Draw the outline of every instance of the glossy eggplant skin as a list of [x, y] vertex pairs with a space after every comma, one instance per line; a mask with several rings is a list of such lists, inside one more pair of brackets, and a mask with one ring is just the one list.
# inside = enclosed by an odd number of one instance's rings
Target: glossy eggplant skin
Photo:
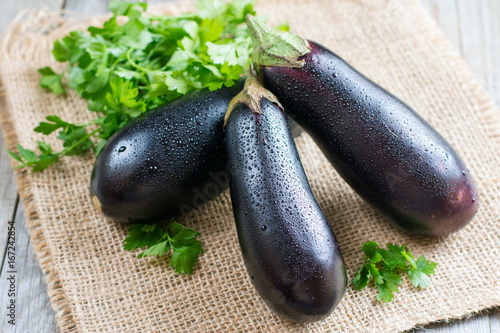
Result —
[[264, 86], [277, 96], [287, 112], [308, 132], [344, 180], [366, 201], [373, 206], [392, 223], [410, 232], [430, 236], [443, 236], [459, 230], [472, 219], [478, 209], [478, 194], [470, 172], [448, 142], [408, 106], [358, 72], [340, 58], [322, 46], [309, 41], [311, 52], [302, 58], [305, 63], [302, 68], [264, 67], [260, 69]]
[[226, 124], [225, 145], [228, 161], [228, 172], [230, 176], [230, 191], [237, 231], [245, 266], [254, 286], [269, 307], [285, 319], [301, 322], [317, 321], [326, 317], [334, 310], [346, 291], [347, 277], [343, 259], [333, 231], [311, 191], [284, 114], [276, 105], [266, 99], [261, 99], [262, 113], [256, 113], [244, 104], [238, 104], [231, 113]]
[[126, 126], [109, 139], [95, 163], [91, 179], [90, 192], [95, 205], [109, 218], [123, 222], [151, 222], [185, 214], [214, 198], [227, 188], [229, 183], [225, 168], [226, 162], [223, 144], [224, 137], [223, 120], [229, 101], [242, 89], [243, 80], [232, 87], [213, 91], [203, 90], [186, 95], [170, 103], [152, 110]]

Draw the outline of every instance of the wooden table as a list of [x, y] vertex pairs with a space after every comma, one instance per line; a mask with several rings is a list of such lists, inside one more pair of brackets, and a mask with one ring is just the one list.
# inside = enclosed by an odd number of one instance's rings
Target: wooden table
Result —
[[[2, 225], [0, 232], [0, 246], [2, 258], [2, 269], [0, 277], [0, 332], [59, 332], [54, 312], [49, 301], [43, 276], [28, 236], [25, 213], [19, 199], [9, 157], [5, 152], [6, 147], [0, 134], [0, 221]], [[476, 75], [500, 105], [500, 0], [421, 0], [452, 42], [460, 51]], [[60, 8], [70, 9], [88, 15], [98, 15], [106, 12], [108, 0], [2, 0], [0, 7], [0, 33], [4, 31], [8, 23], [12, 21], [17, 13], [23, 9], [47, 7], [56, 10]], [[417, 332], [421, 333], [427, 331], [445, 333], [471, 332], [478, 333], [500, 333], [500, 310], [493, 310], [479, 314], [468, 320], [461, 320], [450, 324], [444, 323], [432, 324]], [[6, 237], [7, 223], [13, 219], [16, 223], [16, 256], [17, 272], [16, 327], [8, 324], [5, 310], [8, 290], [7, 267], [3, 265], [6, 254]]]

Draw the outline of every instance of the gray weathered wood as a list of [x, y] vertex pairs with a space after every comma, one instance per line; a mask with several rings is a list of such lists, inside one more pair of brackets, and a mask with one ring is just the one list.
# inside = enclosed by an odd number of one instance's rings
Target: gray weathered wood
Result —
[[485, 67], [484, 80], [487, 88], [494, 97], [498, 105], [500, 105], [500, 24], [500, 1], [481, 0], [482, 4], [481, 16], [483, 21], [482, 30], [482, 51], [484, 66]]
[[496, 309], [494, 312], [490, 317], [490, 333], [500, 333], [500, 310]]
[[[26, 219], [22, 205], [19, 205], [15, 219], [15, 257], [14, 270], [5, 263], [1, 273], [0, 294], [2, 298], [2, 305], [0, 308], [0, 332], [58, 332], [58, 327], [55, 318], [55, 314], [52, 308], [47, 294], [47, 290], [43, 275], [35, 255], [28, 236], [28, 231], [25, 223]], [[7, 322], [7, 309], [5, 305], [9, 299], [8, 294], [10, 287], [10, 283], [5, 283], [12, 274], [15, 278], [15, 304], [16, 308], [15, 319], [15, 327]]]
[[103, 14], [107, 12], [108, 0], [101, 0], [85, 1], [71, 0], [67, 0], [64, 6], [65, 9], [72, 10], [83, 14], [87, 16], [98, 15]]
[[[0, 136], [0, 197], [0, 221], [2, 228], [0, 232], [0, 252], [3, 258], [5, 253], [7, 223], [15, 213], [16, 229], [17, 295], [16, 328], [9, 326], [5, 319], [6, 310], [3, 305], [7, 298], [7, 288], [5, 268], [0, 273], [0, 332], [58, 332], [55, 315], [49, 303], [46, 288], [40, 268], [29, 241], [23, 207], [17, 207], [16, 202], [17, 190], [3, 142], [3, 138]], [[461, 52], [475, 74], [492, 94], [500, 105], [500, 0], [421, 0], [450, 40]], [[21, 9], [47, 7], [53, 9], [64, 8], [79, 12], [87, 16], [104, 14], [109, 0], [17, 0], [13, 1], [1, 0], [0, 5], [0, 34]], [[420, 333], [428, 332], [451, 333], [467, 332], [488, 333], [500, 333], [500, 310], [493, 310], [476, 316], [471, 319], [457, 321], [451, 324], [439, 323], [426, 326], [424, 330], [415, 330]], [[151, 0], [150, 3], [162, 2], [162, 0]]]
[[475, 332], [479, 333], [486, 332], [490, 332], [489, 319], [488, 315], [482, 315], [468, 319], [465, 319], [451, 323], [438, 323], [432, 324], [425, 326], [425, 329], [420, 330], [416, 330], [416, 332], [426, 333], [430, 332], [441, 333], [470, 333]]
[[0, 216], [1, 229], [0, 230], [0, 252], [3, 256], [7, 234], [7, 221], [14, 219], [13, 213], [16, 206], [17, 194], [17, 188], [11, 166], [10, 158], [5, 151], [6, 149], [2, 139], [0, 143]]

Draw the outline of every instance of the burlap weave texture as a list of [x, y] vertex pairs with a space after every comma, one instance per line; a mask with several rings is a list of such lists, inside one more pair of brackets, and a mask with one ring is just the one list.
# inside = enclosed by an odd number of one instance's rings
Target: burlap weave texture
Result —
[[[464, 229], [448, 237], [434, 239], [412, 236], [394, 228], [369, 207], [343, 182], [307, 135], [303, 134], [296, 142], [313, 191], [336, 233], [351, 279], [362, 262], [361, 244], [366, 241], [406, 243], [416, 255], [422, 254], [439, 264], [430, 289], [416, 291], [406, 280], [393, 301], [387, 304], [375, 302], [376, 291], [368, 289], [356, 293], [350, 284], [347, 296], [329, 319], [313, 324], [294, 324], [281, 320], [266, 307], [250, 283], [240, 255], [228, 192], [180, 222], [201, 232], [205, 250], [192, 276], [179, 276], [169, 266], [169, 258], [135, 259], [136, 253], [124, 252], [122, 244], [126, 228], [103, 218], [92, 206], [88, 192], [93, 156], [66, 158], [57, 165], [41, 173], [22, 170], [16, 172], [20, 193], [27, 213], [31, 239], [47, 280], [49, 296], [63, 332], [221, 332], [225, 331], [264, 332], [396, 332], [433, 321], [462, 317], [473, 312], [500, 305], [500, 232], [498, 226], [500, 218], [500, 112], [485, 91], [475, 80], [466, 66], [416, 0], [261, 0], [258, 4], [258, 14], [268, 16], [270, 24], [289, 21], [292, 31], [332, 49], [360, 71], [405, 101], [426, 119], [454, 146], [471, 170], [480, 192], [480, 209], [474, 220]], [[63, 68], [52, 59], [51, 50], [53, 41], [73, 29], [102, 23], [102, 17], [76, 22], [54, 13], [36, 12], [22, 22], [12, 26], [4, 37], [0, 53], [0, 75], [4, 101], [0, 110], [2, 129], [9, 148], [14, 149], [16, 141], [32, 149], [40, 137], [31, 130], [46, 116], [55, 114], [75, 122], [91, 119], [85, 103], [72, 91], [65, 97], [56, 96], [39, 88], [37, 68], [47, 66]], [[192, 8], [192, 3], [182, 2], [153, 7], [152, 11], [178, 13]]]

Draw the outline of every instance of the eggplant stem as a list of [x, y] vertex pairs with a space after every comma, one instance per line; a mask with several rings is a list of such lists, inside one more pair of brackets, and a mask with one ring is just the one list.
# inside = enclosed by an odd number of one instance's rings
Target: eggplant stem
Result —
[[270, 101], [275, 104], [283, 111], [284, 110], [281, 104], [278, 100], [276, 96], [262, 86], [259, 80], [256, 72], [252, 65], [250, 66], [249, 73], [244, 86], [243, 90], [231, 100], [228, 106], [224, 119], [224, 129], [231, 113], [237, 105], [241, 104], [245, 104], [250, 108], [253, 113], [262, 114], [261, 102], [264, 98]]
[[256, 68], [260, 68], [260, 66], [271, 66], [284, 67], [301, 68], [305, 63], [304, 59], [299, 60], [299, 58], [308, 54], [311, 52], [311, 48], [307, 40], [289, 32], [272, 29], [248, 13], [246, 17], [246, 22], [253, 45], [253, 62]]

